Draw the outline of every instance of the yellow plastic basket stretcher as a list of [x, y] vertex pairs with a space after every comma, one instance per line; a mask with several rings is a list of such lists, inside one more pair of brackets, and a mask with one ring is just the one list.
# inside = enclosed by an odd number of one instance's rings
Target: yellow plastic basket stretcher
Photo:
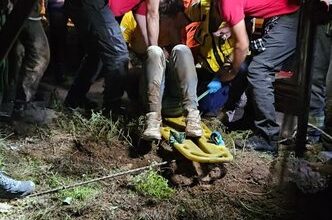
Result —
[[[210, 141], [210, 137], [212, 133], [208, 127], [202, 122], [201, 124], [203, 131], [203, 135], [199, 138], [185, 139], [182, 143], [174, 142], [173, 145], [180, 153], [188, 159], [196, 162], [203, 163], [224, 163], [232, 161], [233, 157], [229, 150], [223, 145], [216, 145]], [[185, 117], [179, 117], [177, 118], [164, 118], [161, 133], [164, 139], [168, 141], [170, 138], [171, 130], [178, 132], [185, 132]]]

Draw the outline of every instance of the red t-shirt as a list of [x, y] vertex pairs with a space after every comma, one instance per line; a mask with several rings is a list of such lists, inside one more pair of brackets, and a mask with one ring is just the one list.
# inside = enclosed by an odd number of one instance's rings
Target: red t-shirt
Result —
[[135, 14], [146, 15], [147, 12], [146, 3], [144, 0], [109, 0], [109, 7], [115, 16], [121, 16], [130, 11], [133, 10]]
[[261, 18], [269, 18], [275, 16], [283, 15], [292, 13], [298, 10], [300, 6], [298, 0], [220, 0], [220, 10], [221, 16], [225, 21], [229, 23], [230, 26], [233, 26], [243, 19], [246, 16]]

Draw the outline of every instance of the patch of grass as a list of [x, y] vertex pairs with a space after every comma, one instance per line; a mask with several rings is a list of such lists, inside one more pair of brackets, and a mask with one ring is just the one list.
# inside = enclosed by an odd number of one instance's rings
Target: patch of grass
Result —
[[146, 195], [154, 197], [160, 199], [167, 199], [171, 197], [175, 192], [175, 190], [168, 186], [168, 180], [163, 177], [157, 173], [157, 171], [151, 169], [151, 170], [136, 176], [133, 179], [133, 185], [136, 191], [144, 195]]
[[39, 139], [44, 140], [49, 140], [47, 139], [51, 138], [51, 134], [52, 136], [51, 130], [48, 126], [34, 125], [35, 133]]
[[114, 138], [120, 136], [121, 130], [119, 127], [119, 121], [115, 122], [103, 116], [101, 112], [93, 112], [90, 118], [85, 117], [77, 111], [73, 111], [75, 112], [70, 116], [64, 115], [58, 119], [58, 124], [60, 128], [64, 129], [70, 133], [75, 137], [80, 136], [84, 136], [89, 139], [96, 142], [102, 141], [106, 141], [110, 142]]
[[[81, 186], [71, 189], [64, 190], [59, 192], [58, 195], [60, 198], [62, 200], [68, 197], [82, 201], [84, 201], [92, 197], [98, 193], [98, 188], [95, 187], [95, 185], [84, 185], [86, 186]], [[69, 185], [73, 183], [73, 180], [64, 177], [58, 174], [52, 174], [49, 178], [47, 182], [49, 186], [49, 187], [54, 188], [61, 187], [59, 186]]]
[[94, 186], [94, 188], [90, 186], [81, 186], [73, 189], [65, 190], [61, 192], [61, 197], [64, 199], [68, 197], [82, 201], [86, 200], [90, 198], [94, 197], [94, 195], [96, 195], [98, 191], [97, 190]]
[[[227, 148], [232, 149], [231, 152], [233, 155], [235, 157], [237, 153], [236, 150], [237, 152], [235, 145], [235, 140], [244, 140], [248, 139], [251, 133], [251, 131], [247, 130], [243, 131], [233, 131], [229, 133], [226, 133], [222, 131], [219, 132], [222, 132], [223, 140], [224, 138], [225, 145]], [[242, 150], [244, 150], [243, 148]]]
[[69, 182], [68, 179], [65, 178], [58, 174], [53, 174], [52, 172], [51, 176], [48, 177], [47, 183], [50, 187], [54, 188], [67, 184]]

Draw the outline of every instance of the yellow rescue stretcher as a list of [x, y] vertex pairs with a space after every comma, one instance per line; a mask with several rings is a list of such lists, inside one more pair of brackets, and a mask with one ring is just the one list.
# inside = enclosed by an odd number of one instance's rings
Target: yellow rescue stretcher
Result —
[[[225, 144], [217, 145], [210, 141], [210, 138], [212, 133], [208, 127], [202, 122], [203, 135], [199, 138], [187, 138], [180, 143], [176, 141], [172, 145], [184, 156], [188, 159], [196, 162], [203, 163], [224, 163], [232, 161], [233, 157], [229, 150], [223, 145]], [[185, 132], [185, 117], [179, 117], [177, 118], [164, 118], [161, 133], [164, 139], [168, 141], [170, 139], [171, 131], [180, 132]]]

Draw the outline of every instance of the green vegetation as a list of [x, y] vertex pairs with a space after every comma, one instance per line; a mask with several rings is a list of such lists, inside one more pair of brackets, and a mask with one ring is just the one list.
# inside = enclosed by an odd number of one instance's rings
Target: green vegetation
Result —
[[[91, 185], [81, 186], [71, 189], [64, 190], [59, 192], [58, 194], [61, 200], [62, 200], [68, 197], [82, 201], [84, 201], [92, 197], [98, 193], [98, 188], [94, 187], [93, 188]], [[70, 185], [74, 181], [68, 178], [65, 178], [58, 174], [53, 174], [49, 177], [48, 181], [48, 185], [52, 188], [54, 188], [66, 185]]]
[[154, 197], [160, 199], [167, 199], [171, 197], [174, 193], [176, 191], [168, 186], [168, 181], [163, 177], [157, 173], [158, 172], [152, 169], [148, 171], [137, 176], [133, 178], [133, 184], [136, 191], [144, 195], [146, 195]]
[[97, 189], [90, 186], [82, 186], [62, 191], [61, 194], [62, 199], [64, 199], [68, 197], [82, 201], [84, 201], [95, 196], [98, 192]]
[[79, 136], [83, 136], [97, 142], [102, 141], [107, 141], [109, 142], [113, 140], [113, 138], [117, 137], [121, 134], [121, 130], [119, 128], [119, 121], [115, 122], [103, 116], [101, 112], [93, 112], [90, 118], [85, 117], [80, 113], [74, 110], [72, 116], [62, 115], [58, 120], [58, 125], [63, 129], [70, 133], [75, 137]]

